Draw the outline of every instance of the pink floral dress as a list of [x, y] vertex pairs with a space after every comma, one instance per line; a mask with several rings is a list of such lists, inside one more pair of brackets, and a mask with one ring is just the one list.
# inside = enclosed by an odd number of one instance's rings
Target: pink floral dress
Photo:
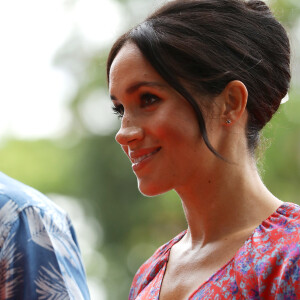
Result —
[[[214, 299], [261, 299], [294, 300], [300, 300], [300, 207], [292, 203], [284, 203], [269, 217], [259, 225], [248, 239], [231, 260], [214, 274], [204, 283], [197, 288], [190, 296], [187, 300]], [[171, 247], [176, 243], [185, 235], [186, 230], [158, 249], [139, 269], [134, 278], [130, 291], [129, 300], [158, 300], [162, 281], [164, 276]]]

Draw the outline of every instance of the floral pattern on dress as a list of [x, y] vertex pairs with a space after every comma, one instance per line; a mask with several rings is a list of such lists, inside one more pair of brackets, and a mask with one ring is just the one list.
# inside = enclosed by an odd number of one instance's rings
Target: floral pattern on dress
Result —
[[[283, 203], [273, 214], [259, 225], [248, 239], [229, 262], [215, 273], [204, 283], [189, 296], [188, 300], [229, 299], [241, 299], [254, 300], [258, 299], [295, 300], [300, 299], [300, 207], [292, 203]], [[130, 291], [129, 300], [158, 300], [161, 286], [171, 248], [176, 243], [185, 235], [186, 230], [161, 247], [140, 267], [135, 276]]]

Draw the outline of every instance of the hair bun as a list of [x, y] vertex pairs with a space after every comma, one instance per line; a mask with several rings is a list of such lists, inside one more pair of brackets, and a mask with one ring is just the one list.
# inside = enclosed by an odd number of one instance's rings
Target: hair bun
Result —
[[270, 11], [269, 7], [268, 7], [264, 1], [260, 0], [248, 0], [250, 1], [246, 2], [247, 7], [248, 7], [254, 10], [259, 11]]

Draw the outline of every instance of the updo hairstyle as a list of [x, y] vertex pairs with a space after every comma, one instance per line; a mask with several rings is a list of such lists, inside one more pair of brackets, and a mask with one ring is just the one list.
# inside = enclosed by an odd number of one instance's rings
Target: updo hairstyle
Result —
[[192, 94], [206, 95], [205, 99], [211, 99], [221, 93], [230, 81], [239, 80], [244, 83], [248, 91], [248, 100], [247, 104], [248, 118], [246, 132], [249, 152], [253, 154], [259, 142], [259, 133], [277, 110], [283, 97], [287, 94], [290, 80], [290, 46], [286, 31], [280, 23], [275, 19], [267, 5], [263, 1], [255, 0], [176, 0], [168, 2], [152, 14], [143, 22], [127, 32], [116, 41], [110, 52], [107, 63], [107, 77], [109, 82], [109, 74], [112, 62], [125, 43], [130, 42], [134, 43], [162, 78], [191, 104], [196, 114], [203, 139], [207, 146], [215, 155], [220, 156], [209, 142], [202, 112]]

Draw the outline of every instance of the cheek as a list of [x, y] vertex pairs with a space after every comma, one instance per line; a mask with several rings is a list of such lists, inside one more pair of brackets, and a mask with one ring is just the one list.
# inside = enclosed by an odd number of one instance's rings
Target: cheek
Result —
[[194, 122], [190, 122], [182, 120], [175, 122], [165, 122], [158, 123], [157, 121], [155, 128], [156, 136], [164, 151], [164, 164], [162, 164], [162, 169], [160, 169], [160, 172], [167, 172], [169, 178], [176, 177], [180, 174], [185, 171], [188, 166], [191, 167], [190, 163], [194, 164], [193, 160], [198, 154], [200, 150], [201, 152], [202, 140], [200, 130]]
[[174, 121], [173, 114], [171, 109], [160, 109], [155, 115], [155, 117], [150, 120], [150, 122], [147, 127], [151, 131], [156, 135], [161, 138], [167, 138], [170, 134], [174, 132]]
[[184, 100], [177, 99], [174, 104], [169, 110], [162, 113], [159, 117], [159, 123], [166, 127], [173, 135], [191, 137], [193, 138], [197, 136], [198, 137], [200, 132], [197, 120], [195, 113], [190, 104], [184, 102]]
[[189, 143], [189, 147], [191, 143], [196, 142], [201, 137], [200, 130], [197, 125], [193, 120], [178, 119], [172, 118], [166, 118], [166, 114], [164, 117], [160, 118], [154, 122], [152, 129], [156, 136], [162, 141], [166, 143], [181, 146], [184, 141]]

